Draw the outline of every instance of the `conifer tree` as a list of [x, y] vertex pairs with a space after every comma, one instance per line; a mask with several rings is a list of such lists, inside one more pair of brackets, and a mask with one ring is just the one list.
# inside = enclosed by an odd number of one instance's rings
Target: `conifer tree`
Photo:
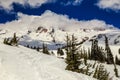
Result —
[[43, 42], [43, 51], [42, 52], [49, 55], [50, 54], [48, 50], [47, 45], [46, 46]]
[[80, 51], [80, 58], [84, 58], [84, 54], [82, 49], [80, 49], [79, 53]]
[[86, 69], [85, 73], [86, 75], [90, 75], [92, 73], [90, 72], [89, 71], [90, 66], [91, 68], [91, 64], [87, 64], [89, 65], [85, 65], [87, 66]]
[[92, 40], [91, 53], [91, 59], [93, 60], [97, 60], [101, 62], [105, 62], [105, 55], [103, 54], [105, 54], [102, 48], [98, 46], [98, 40], [94, 39]]
[[118, 52], [120, 55], [120, 49], [119, 47]]
[[54, 53], [55, 52], [51, 51], [51, 55], [54, 55]]
[[93, 68], [95, 68], [96, 64], [96, 61], [95, 61], [92, 67]]
[[89, 47], [88, 49], [88, 53], [87, 51], [88, 55], [88, 59], [92, 60], [91, 59], [91, 52]]
[[118, 65], [120, 65], [120, 59], [118, 59], [117, 54], [115, 58], [115, 63]]
[[7, 39], [5, 38], [3, 42], [5, 44], [7, 44]]
[[55, 37], [54, 36], [52, 41], [55, 43], [56, 43]]
[[37, 47], [36, 50], [39, 51], [40, 49], [41, 48]]
[[11, 38], [5, 38], [3, 42], [5, 44], [13, 46], [18, 46], [18, 43], [19, 39], [17, 39], [16, 34], [15, 32], [13, 38], [9, 39]]
[[19, 46], [18, 45], [18, 40], [15, 32], [14, 35], [11, 41], [11, 45]]
[[44, 42], [42, 46], [43, 50], [42, 52], [45, 53], [46, 52], [45, 49], [46, 48]]
[[[66, 65], [66, 70], [69, 70], [78, 72], [79, 70], [80, 63], [81, 63], [79, 59], [79, 55], [77, 49], [78, 51], [78, 47], [75, 45], [77, 42], [77, 40], [74, 35], [72, 35], [72, 39], [69, 38], [67, 34], [66, 40], [67, 46], [66, 51], [67, 56], [66, 59], [67, 67]], [[69, 46], [67, 45], [71, 45], [72, 46]]]
[[94, 78], [97, 78], [98, 74], [98, 64], [93, 75]]
[[98, 58], [98, 41], [95, 39], [92, 40], [91, 53], [91, 59], [96, 60], [98, 60], [99, 56]]
[[87, 65], [87, 61], [88, 57], [86, 52], [84, 55], [84, 64]]
[[70, 42], [70, 38], [67, 34], [66, 39], [66, 49], [65, 47], [66, 53], [69, 53], [69, 46], [71, 43]]
[[109, 80], [109, 73], [105, 70], [103, 65], [100, 64], [100, 65], [96, 67], [93, 77], [98, 79], [99, 80]]
[[114, 68], [115, 76], [118, 77], [119, 77], [118, 72], [118, 68], [117, 70], [116, 64], [114, 64]]
[[57, 53], [60, 57], [61, 56], [65, 54], [64, 53], [62, 49], [60, 48], [58, 48]]
[[107, 36], [105, 34], [105, 50], [107, 54], [107, 59], [106, 59], [108, 64], [113, 64], [114, 63], [114, 59], [110, 48], [109, 45]]
[[106, 56], [103, 48], [101, 47], [98, 48], [98, 54], [99, 52], [98, 56], [99, 56], [98, 60], [101, 62], [105, 62], [106, 58]]

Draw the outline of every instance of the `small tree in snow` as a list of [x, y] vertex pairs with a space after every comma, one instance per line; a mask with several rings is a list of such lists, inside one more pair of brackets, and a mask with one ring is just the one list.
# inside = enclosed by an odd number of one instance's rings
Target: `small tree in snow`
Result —
[[75, 45], [77, 42], [77, 40], [74, 35], [72, 35], [72, 39], [71, 40], [69, 36], [66, 37], [66, 41], [67, 45], [66, 50], [67, 57], [66, 58], [66, 64], [67, 62], [66, 70], [69, 70], [78, 72], [79, 71], [79, 67], [81, 62], [79, 58], [79, 55], [77, 49], [78, 51], [78, 47]]
[[64, 53], [62, 49], [60, 48], [58, 48], [57, 53], [60, 57], [61, 56], [65, 54]]
[[114, 64], [114, 60], [113, 55], [109, 46], [108, 39], [105, 34], [105, 50], [107, 54], [107, 59], [106, 59], [108, 64]]
[[47, 45], [46, 46], [43, 42], [43, 51], [42, 52], [49, 55], [50, 54], [48, 50]]
[[118, 77], [119, 77], [118, 72], [118, 68], [117, 70], [116, 64], [114, 64], [114, 68], [115, 76]]
[[9, 39], [11, 38], [5, 38], [3, 42], [5, 44], [13, 46], [18, 46], [18, 42], [19, 40], [16, 35], [16, 34], [15, 32], [13, 38]]

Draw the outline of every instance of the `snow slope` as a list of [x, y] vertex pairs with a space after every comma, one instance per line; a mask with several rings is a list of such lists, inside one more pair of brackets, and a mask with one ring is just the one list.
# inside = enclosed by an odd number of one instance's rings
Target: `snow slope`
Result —
[[[48, 48], [56, 52], [57, 48], [61, 47], [66, 44], [65, 43], [65, 38], [67, 34], [70, 35], [74, 34], [77, 39], [78, 37], [79, 42], [84, 39], [88, 39], [83, 45], [82, 47], [86, 47], [86, 48], [91, 46], [91, 42], [89, 42], [89, 40], [94, 38], [98, 39], [99, 43], [99, 45], [104, 47], [104, 35], [108, 35], [107, 36], [109, 40], [110, 47], [115, 57], [116, 55], [120, 57], [118, 53], [118, 49], [120, 48], [120, 30], [115, 28], [114, 26], [105, 23], [105, 22], [97, 20], [85, 21], [78, 21], [74, 19], [69, 19], [68, 16], [62, 15], [58, 15], [52, 12], [48, 11], [45, 12], [45, 13], [40, 16], [30, 16], [20, 13], [18, 14], [20, 18], [17, 20], [3, 24], [0, 24], [0, 80], [94, 80], [94, 79], [88, 76], [68, 71], [65, 70], [65, 65], [66, 67], [65, 61], [52, 56], [45, 55], [39, 52], [23, 47], [29, 45], [29, 47], [39, 47], [41, 48], [43, 43], [47, 44]], [[17, 36], [20, 39], [19, 44], [23, 46], [16, 47], [12, 46], [9, 46], [2, 44], [4, 38], [8, 38], [12, 37], [15, 32]], [[113, 65], [106, 65], [105, 63], [105, 67], [110, 71], [110, 77], [114, 76]], [[113, 80], [119, 80], [116, 76]], [[117, 66], [119, 70], [120, 73], [120, 66]], [[53, 42], [53, 39], [55, 39], [55, 42]]]
[[21, 46], [17, 47], [12, 46], [8, 46], [0, 43], [0, 80], [94, 80], [94, 79], [88, 76], [81, 74], [76, 73], [74, 72], [66, 71], [65, 68], [66, 64], [63, 62], [65, 61], [52, 56], [45, 55], [39, 52], [29, 49], [26, 48]]

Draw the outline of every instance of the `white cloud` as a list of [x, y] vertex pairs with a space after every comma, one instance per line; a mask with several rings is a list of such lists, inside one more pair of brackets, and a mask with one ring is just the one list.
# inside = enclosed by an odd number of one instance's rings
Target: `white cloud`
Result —
[[103, 9], [111, 9], [116, 11], [120, 10], [120, 0], [99, 0], [97, 4], [97, 6], [98, 6]]
[[12, 9], [12, 3], [17, 3], [25, 5], [25, 3], [27, 3], [31, 5], [33, 7], [40, 6], [42, 4], [51, 2], [55, 2], [57, 0], [0, 0], [0, 6], [4, 8], [9, 10]]
[[79, 21], [75, 19], [69, 19], [67, 15], [59, 15], [48, 10], [40, 16], [27, 15], [20, 13], [18, 13], [19, 19], [11, 22], [8, 22], [4, 24], [0, 24], [0, 28], [4, 28], [15, 31], [21, 31], [31, 29], [37, 29], [37, 27], [42, 26], [47, 28], [49, 27], [64, 28], [66, 30], [78, 30], [79, 27], [79, 29], [81, 28], [85, 28], [89, 29], [96, 28], [103, 28], [114, 27], [111, 25], [107, 24], [103, 21], [97, 20], [97, 19], [85, 21]]
[[83, 0], [72, 0], [68, 1], [66, 3], [62, 2], [61, 3], [62, 5], [67, 6], [71, 5], [76, 6], [81, 4]]
[[[14, 3], [18, 3], [23, 5], [23, 6], [27, 3], [28, 4], [32, 7], [36, 7], [40, 6], [45, 3], [53, 3], [59, 0], [0, 0], [0, 8], [4, 9], [3, 8], [7, 10], [9, 10], [13, 9], [12, 3], [13, 4]], [[68, 5], [74, 5], [75, 6], [80, 4], [83, 0], [72, 0], [70, 1], [66, 2], [68, 3], [60, 2], [63, 4], [67, 6]]]
[[77, 5], [82, 4], [80, 3], [84, 0], [75, 0], [73, 3], [73, 5]]

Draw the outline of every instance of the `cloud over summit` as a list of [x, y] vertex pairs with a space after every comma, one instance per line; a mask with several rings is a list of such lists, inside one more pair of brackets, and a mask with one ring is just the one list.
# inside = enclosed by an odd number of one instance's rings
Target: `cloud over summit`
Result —
[[66, 15], [60, 15], [48, 10], [46, 11], [40, 16], [28, 15], [20, 13], [18, 13], [19, 18], [17, 19], [19, 20], [13, 20], [15, 21], [8, 22], [4, 24], [0, 24], [0, 27], [5, 27], [3, 28], [14, 30], [16, 31], [16, 29], [26, 30], [31, 29], [36, 29], [40, 26], [46, 27], [47, 28], [51, 27], [60, 28], [64, 28], [66, 30], [78, 30], [79, 27], [79, 29], [82, 28], [92, 29], [97, 28], [104, 28], [115, 27], [112, 25], [107, 24], [103, 21], [95, 19], [86, 21], [79, 21], [75, 19], [68, 19], [70, 18]]

